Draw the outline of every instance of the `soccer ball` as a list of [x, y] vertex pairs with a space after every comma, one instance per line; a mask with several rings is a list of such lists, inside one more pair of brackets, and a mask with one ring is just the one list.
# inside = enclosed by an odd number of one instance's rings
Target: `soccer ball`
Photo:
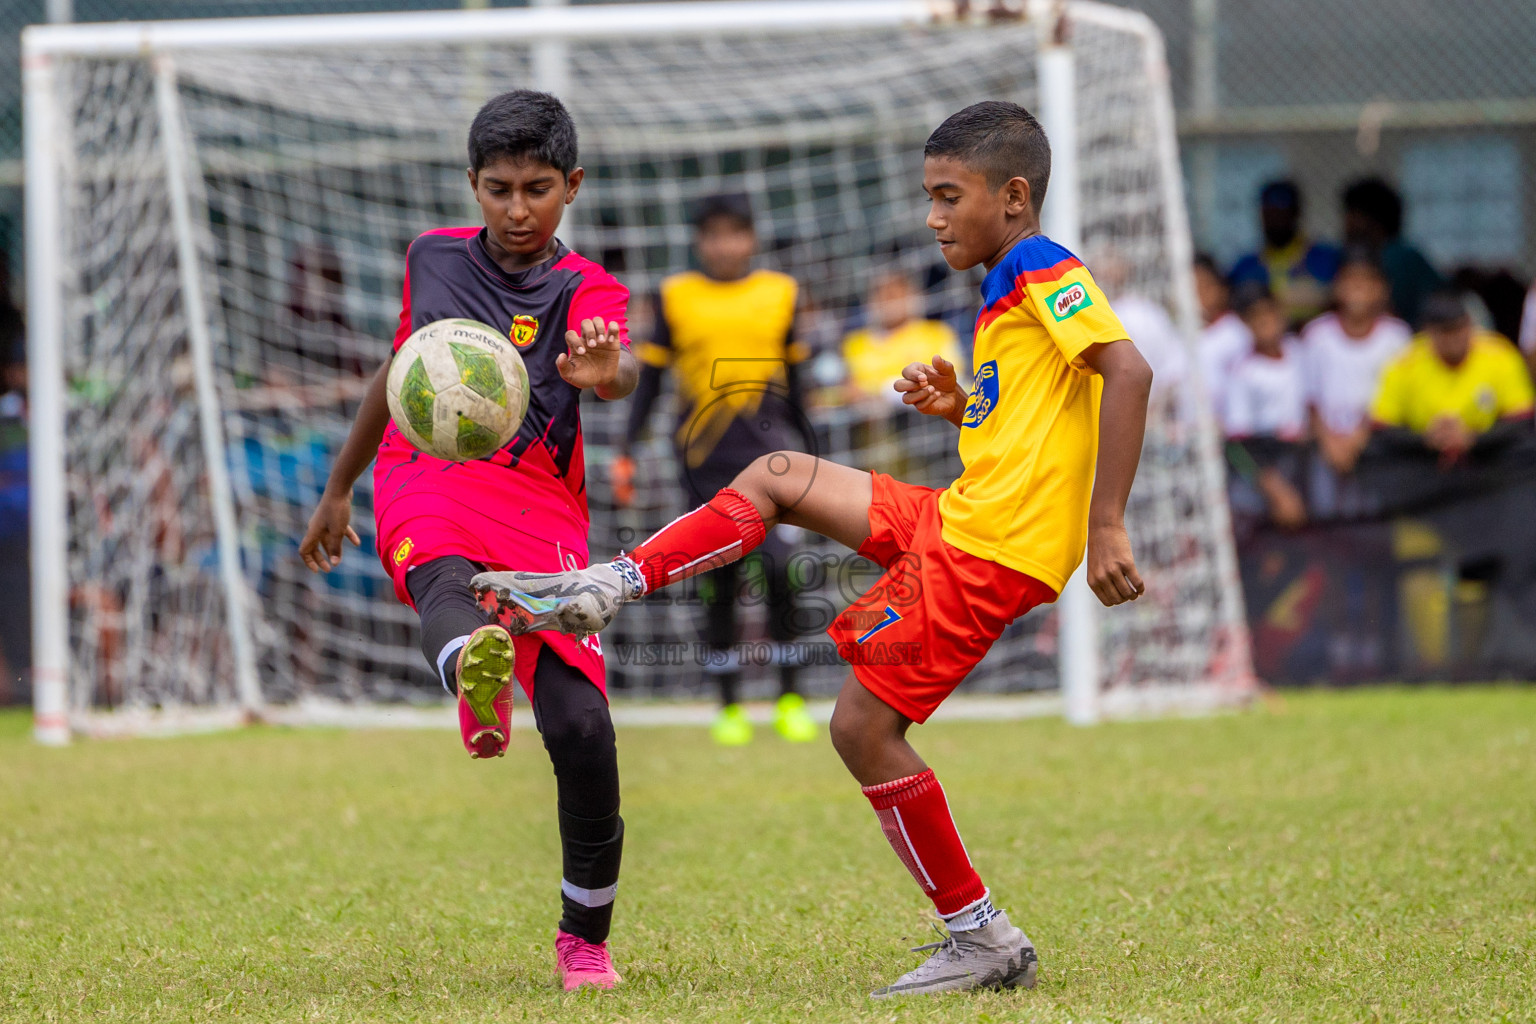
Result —
[[510, 441], [521, 425], [529, 403], [528, 377], [523, 361], [507, 337], [484, 323], [467, 319], [444, 319], [425, 325], [413, 333], [397, 350], [388, 372], [386, 392], [390, 415], [407, 440], [421, 452], [446, 460], [467, 461], [488, 457]]

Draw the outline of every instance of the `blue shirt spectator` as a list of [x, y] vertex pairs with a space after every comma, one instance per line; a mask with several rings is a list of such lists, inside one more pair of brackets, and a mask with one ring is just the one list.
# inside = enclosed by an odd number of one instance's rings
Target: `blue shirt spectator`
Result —
[[1301, 230], [1302, 208], [1299, 190], [1293, 182], [1281, 180], [1267, 183], [1260, 192], [1260, 212], [1264, 243], [1260, 250], [1240, 257], [1229, 276], [1233, 288], [1252, 282], [1264, 285], [1274, 297], [1290, 325], [1295, 328], [1325, 310], [1329, 300], [1329, 288], [1339, 266], [1340, 252], [1336, 246], [1310, 241]]

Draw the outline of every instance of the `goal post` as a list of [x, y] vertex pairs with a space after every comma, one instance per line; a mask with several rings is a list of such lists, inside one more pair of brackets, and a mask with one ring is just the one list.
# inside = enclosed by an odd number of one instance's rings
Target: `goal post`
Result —
[[[361, 381], [387, 354], [405, 244], [417, 233], [464, 217], [463, 130], [484, 97], [507, 88], [554, 85], [576, 116], [589, 178], [561, 233], [631, 286], [637, 334], [660, 277], [687, 264], [691, 207], [711, 191], [748, 191], [756, 200], [765, 260], [802, 280], [805, 329], [826, 357], [844, 323], [859, 324], [871, 283], [894, 273], [919, 284], [929, 314], [967, 332], [978, 278], [936, 267], [918, 189], [921, 140], [947, 113], [983, 98], [1012, 98], [1041, 113], [1056, 154], [1045, 228], [1090, 262], [1118, 268], [1112, 286], [1167, 311], [1189, 372], [1155, 408], [1127, 522], [1150, 588], [1147, 600], [1105, 613], [1083, 587], [1014, 625], [964, 687], [975, 692], [1050, 692], [1073, 721], [1240, 702], [1253, 686], [1215, 433], [1198, 380], [1189, 241], [1161, 37], [1146, 16], [1093, 2], [970, 4], [940, 0], [757, 0], [29, 27], [23, 34], [31, 403], [35, 733], [58, 743], [109, 708], [235, 721], [262, 708], [326, 708], [440, 700], [418, 652], [413, 614], [396, 602], [371, 550], [371, 481], [359, 480], [355, 523], [367, 540], [336, 575], [310, 577], [293, 550], [361, 395]], [[952, 427], [833, 401], [811, 414], [806, 443], [827, 457], [940, 486], [958, 472]], [[638, 605], [604, 637], [615, 694], [666, 695], [703, 679], [696, 593]], [[622, 404], [584, 405], [593, 555], [599, 558], [676, 515], [681, 501], [665, 428], [636, 450], [643, 476], [635, 505], [617, 509], [600, 468], [624, 432]], [[825, 544], [806, 542], [794, 571], [808, 608], [840, 608], [869, 577]], [[831, 692], [842, 672], [809, 621], [805, 645], [743, 647], [743, 665], [799, 659], [814, 691]]]

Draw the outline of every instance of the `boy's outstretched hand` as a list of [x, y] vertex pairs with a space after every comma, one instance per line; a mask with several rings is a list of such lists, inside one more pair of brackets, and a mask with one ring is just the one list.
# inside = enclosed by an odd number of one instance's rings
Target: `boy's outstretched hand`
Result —
[[300, 547], [301, 558], [306, 566], [317, 572], [328, 572], [341, 562], [343, 537], [360, 547], [360, 538], [350, 524], [351, 494], [343, 496], [333, 495], [328, 492], [323, 496], [309, 523]]
[[557, 356], [556, 365], [563, 379], [577, 388], [601, 388], [612, 384], [618, 379], [623, 348], [621, 342], [621, 324], [617, 321], [605, 322], [601, 317], [581, 320], [581, 331], [570, 330], [565, 333], [568, 351]]
[[1087, 579], [1090, 587], [1104, 605], [1110, 607], [1138, 599], [1145, 591], [1145, 586], [1136, 568], [1127, 532], [1124, 526], [1120, 524], [1096, 526], [1090, 524], [1087, 546]]
[[902, 377], [894, 382], [893, 387], [901, 395], [904, 403], [914, 407], [921, 413], [943, 417], [959, 426], [969, 395], [960, 387], [955, 366], [936, 354], [931, 364], [911, 363], [903, 370]]

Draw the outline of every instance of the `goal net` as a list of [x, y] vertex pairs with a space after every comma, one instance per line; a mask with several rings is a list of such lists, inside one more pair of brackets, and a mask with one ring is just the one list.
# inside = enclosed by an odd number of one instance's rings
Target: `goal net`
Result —
[[[560, 234], [631, 287], [633, 335], [649, 331], [648, 296], [664, 275], [690, 265], [690, 211], [702, 196], [727, 190], [754, 197], [765, 265], [789, 272], [802, 284], [801, 337], [816, 350], [806, 450], [932, 486], [959, 472], [953, 427], [878, 402], [851, 403], [840, 383], [839, 338], [867, 318], [871, 283], [894, 271], [914, 281], [928, 317], [951, 323], [968, 342], [980, 274], [947, 272], [926, 230], [920, 147], [947, 114], [987, 97], [1040, 106], [1037, 60], [1055, 18], [932, 19], [940, 4], [861, 2], [701, 4], [45, 28], [27, 33], [29, 229], [36, 431], [36, 558], [40, 727], [106, 709], [441, 701], [441, 688], [419, 652], [414, 613], [397, 603], [375, 553], [369, 476], [358, 481], [354, 522], [364, 541], [327, 577], [305, 571], [296, 549], [369, 376], [390, 352], [407, 243], [426, 228], [478, 222], [464, 174], [466, 125], [486, 97], [527, 85], [556, 90], [577, 119], [587, 180]], [[1252, 683], [1214, 438], [1194, 369], [1189, 249], [1160, 39], [1146, 19], [1111, 7], [1069, 3], [1062, 28], [1075, 69], [1073, 153], [1058, 154], [1051, 201], [1075, 206], [1081, 253], [1112, 292], [1162, 324], [1159, 389], [1128, 521], [1149, 592], [1143, 601], [1093, 617], [1100, 705], [1112, 711], [1239, 700]], [[794, 538], [805, 635], [788, 649], [768, 644], [750, 567], [739, 658], [749, 693], [766, 691], [779, 659], [799, 659], [808, 691], [829, 695], [845, 676], [820, 628], [875, 576], [831, 542]], [[593, 558], [624, 548], [682, 511], [666, 408], [638, 447], [638, 496], [616, 509], [603, 466], [625, 429], [626, 403], [584, 405]], [[615, 696], [702, 693], [707, 681], [699, 594], [691, 589], [631, 607], [604, 639]], [[961, 692], [1055, 691], [1060, 685], [1060, 604], [1015, 622]]]

